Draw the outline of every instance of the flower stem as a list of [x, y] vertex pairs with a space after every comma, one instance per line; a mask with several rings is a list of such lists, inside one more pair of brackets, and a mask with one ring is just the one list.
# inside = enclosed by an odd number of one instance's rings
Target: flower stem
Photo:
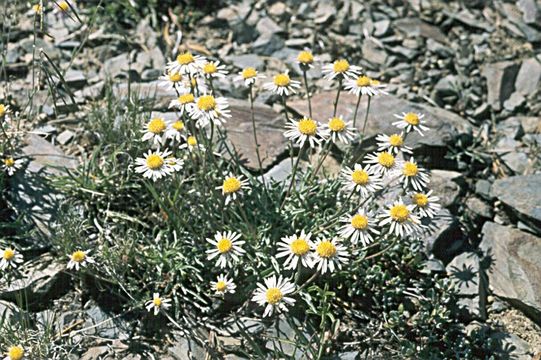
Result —
[[343, 79], [341, 78], [340, 77], [339, 81], [337, 93], [335, 100], [333, 104], [333, 117], [335, 117], [337, 112], [337, 108], [340, 95], [342, 88], [342, 83]]
[[[253, 86], [251, 85], [250, 84], [249, 90], [250, 94], [249, 95], [250, 101], [251, 117], [252, 123], [252, 127], [255, 144], [257, 158], [259, 167], [259, 171], [261, 175], [263, 175], [263, 171], [262, 162], [259, 150], [259, 145], [257, 137], [254, 108], [253, 90]], [[263, 183], [266, 188], [264, 176], [263, 179]]]
[[356, 105], [354, 113], [353, 121], [353, 125], [354, 129], [356, 127], [356, 123], [357, 115], [360, 104], [362, 98], [362, 94], [359, 94], [359, 96]]
[[308, 105], [309, 113], [310, 118], [312, 118], [312, 113], [311, 98], [308, 83], [307, 75], [307, 71], [305, 70], [303, 70], [303, 76], [306, 90], [307, 96]]
[[[282, 210], [291, 191], [294, 183], [297, 170], [300, 160], [304, 146], [301, 146], [295, 164], [293, 165], [292, 174], [291, 180], [283, 201], [280, 207], [280, 210]], [[293, 147], [292, 144], [291, 147]]]
[[362, 143], [365, 137], [365, 134], [368, 116], [370, 108], [371, 101], [371, 97], [369, 95], [368, 99], [367, 106], [365, 114], [363, 126], [362, 130], [361, 137], [358, 147], [361, 148]]

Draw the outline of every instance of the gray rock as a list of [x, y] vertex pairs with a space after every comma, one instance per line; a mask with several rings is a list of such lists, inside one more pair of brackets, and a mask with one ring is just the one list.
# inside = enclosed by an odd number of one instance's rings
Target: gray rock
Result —
[[502, 156], [503, 162], [512, 170], [514, 174], [518, 175], [522, 175], [526, 172], [529, 163], [527, 154], [523, 152], [518, 152], [513, 151], [506, 154]]
[[[409, 145], [416, 149], [424, 147], [446, 147], [446, 144], [453, 142], [460, 137], [470, 137], [471, 127], [466, 120], [455, 114], [442, 109], [411, 102], [389, 95], [372, 98], [366, 129], [366, 140], [370, 139], [381, 133], [391, 134], [397, 131], [388, 119], [392, 119], [395, 113], [414, 111], [425, 114], [428, 120], [427, 125], [430, 129], [423, 137], [414, 132], [409, 135], [407, 141]], [[315, 94], [312, 99], [313, 117], [320, 121], [324, 121], [332, 116], [333, 108], [332, 104], [336, 95], [334, 92], [323, 92]], [[346, 121], [352, 120], [357, 100], [355, 95], [342, 92], [336, 113], [343, 115]], [[308, 107], [305, 100], [294, 100], [287, 104], [300, 114], [308, 114]], [[358, 116], [356, 127], [362, 129], [363, 118]], [[359, 113], [363, 113], [367, 104], [362, 100]], [[441, 165], [442, 159], [436, 160]]]
[[462, 174], [458, 172], [445, 170], [436, 170], [431, 170], [431, 177], [430, 188], [434, 190], [434, 195], [440, 197], [440, 204], [444, 207], [449, 207], [456, 203], [456, 202], [461, 190], [460, 186], [457, 182], [462, 178]]
[[393, 26], [399, 29], [405, 35], [411, 37], [415, 37], [420, 36], [425, 38], [432, 39], [441, 43], [447, 43], [447, 39], [445, 35], [441, 32], [439, 28], [435, 26], [429, 24], [416, 17], [408, 17], [400, 19], [393, 22]]
[[70, 88], [78, 89], [82, 88], [86, 84], [87, 80], [86, 76], [84, 75], [83, 71], [69, 69], [64, 76], [64, 79]]
[[103, 65], [102, 69], [100, 71], [100, 78], [111, 78], [113, 79], [122, 74], [126, 76], [129, 70], [130, 66], [130, 57], [128, 53], [124, 53], [119, 55], [112, 58], [106, 60]]
[[497, 124], [496, 127], [497, 132], [515, 140], [520, 140], [524, 134], [524, 130], [520, 119], [516, 117], [511, 117]]
[[479, 195], [487, 200], [492, 200], [493, 198], [491, 195], [491, 188], [492, 184], [489, 181], [481, 179], [476, 182], [475, 187], [475, 192], [478, 196]]
[[464, 296], [477, 296], [479, 293], [480, 280], [479, 282], [480, 260], [477, 254], [472, 252], [465, 252], [456, 257], [447, 265], [446, 270], [456, 288], [459, 295]]
[[444, 272], [446, 271], [445, 266], [441, 260], [434, 258], [433, 258], [426, 260], [423, 264], [423, 268], [421, 272], [428, 274], [435, 272], [439, 273]]
[[24, 155], [32, 159], [27, 168], [30, 171], [36, 173], [45, 170], [49, 172], [58, 174], [62, 172], [62, 169], [72, 169], [78, 166], [77, 160], [70, 156], [65, 155], [62, 151], [43, 138], [33, 134], [29, 134], [25, 141], [27, 145], [22, 150]]
[[515, 82], [515, 87], [516, 91], [524, 95], [528, 95], [539, 89], [541, 82], [541, 61], [540, 57], [533, 57], [523, 61], [518, 72]]
[[85, 311], [88, 318], [85, 323], [84, 328], [88, 328], [88, 330], [84, 332], [85, 336], [98, 336], [103, 338], [124, 340], [129, 338], [126, 322], [120, 318], [111, 316], [95, 303], [91, 302], [90, 306]]
[[488, 94], [487, 100], [494, 110], [500, 110], [504, 101], [508, 99], [514, 90], [514, 84], [518, 71], [518, 67], [516, 63], [508, 61], [500, 62], [485, 65], [482, 69], [482, 75], [486, 78]]
[[520, 176], [515, 176], [496, 180], [493, 184], [491, 194], [513, 209], [521, 215], [541, 223], [541, 190], [541, 173], [536, 175]]
[[541, 323], [541, 239], [525, 232], [488, 221], [482, 228], [483, 238], [479, 246], [484, 253], [484, 258], [482, 262], [487, 264], [487, 273], [490, 285], [495, 295], [505, 299], [512, 305], [521, 310], [539, 324]]
[[261, 35], [270, 33], [271, 34], [278, 33], [282, 33], [283, 29], [270, 18], [268, 17], [262, 17], [258, 22], [256, 26], [256, 29]]
[[517, 118], [520, 122], [523, 129], [525, 133], [532, 133], [541, 132], [541, 117], [529, 116], [519, 116], [521, 117], [517, 117]]
[[229, 56], [225, 59], [235, 66], [239, 68], [243, 69], [247, 67], [252, 67], [258, 70], [264, 70], [264, 63], [263, 59], [259, 56], [254, 54], [244, 54], [242, 55], [237, 55]]
[[503, 104], [505, 109], [511, 112], [513, 112], [523, 106], [526, 101], [525, 97], [519, 92], [514, 92]]
[[385, 19], [378, 21], [374, 22], [374, 28], [373, 35], [376, 37], [381, 37], [386, 35], [389, 31], [391, 22], [387, 19]]
[[105, 83], [104, 81], [100, 81], [90, 86], [87, 86], [81, 90], [76, 92], [75, 93], [74, 95], [79, 97], [83, 97], [87, 99], [91, 99], [93, 100], [97, 99], [102, 96]]
[[522, 11], [523, 15], [523, 19], [526, 24], [537, 25], [538, 27], [541, 22], [541, 10], [536, 0], [518, 0], [517, 3], [518, 8]]
[[364, 39], [362, 46], [362, 51], [363, 59], [375, 65], [383, 65], [387, 60], [387, 54], [385, 50], [377, 43], [373, 40], [369, 39]]
[[291, 174], [292, 170], [292, 166], [291, 159], [285, 159], [274, 166], [263, 175], [266, 181], [271, 180], [277, 182], [281, 182], [287, 179], [287, 177]]
[[56, 140], [59, 144], [64, 145], [71, 141], [75, 135], [75, 134], [73, 131], [69, 130], [65, 130], [56, 137]]
[[178, 334], [175, 336], [173, 345], [168, 348], [168, 354], [172, 356], [175, 360], [195, 360], [204, 359], [206, 352], [204, 348], [203, 348], [194, 341], [182, 336]]
[[59, 297], [69, 289], [69, 278], [65, 272], [66, 263], [58, 262], [51, 254], [44, 254], [26, 263], [21, 269], [21, 276], [17, 279], [10, 282], [9, 284], [5, 283], [0, 286], [0, 299], [16, 302], [20, 298], [24, 299], [26, 305], [31, 309], [38, 309], [43, 308], [48, 300], [54, 299]]
[[499, 357], [503, 359], [524, 360], [533, 360], [530, 351], [530, 345], [525, 341], [520, 338], [515, 334], [500, 332], [492, 332], [490, 335], [491, 340], [496, 343], [496, 354], [502, 357]]
[[466, 207], [477, 216], [487, 219], [492, 218], [493, 214], [492, 207], [488, 204], [482, 200], [476, 197], [469, 197], [466, 201]]
[[[267, 328], [267, 336], [271, 339], [266, 342], [266, 348], [272, 351], [275, 350], [283, 353], [288, 356], [288, 359], [304, 359], [308, 357], [309, 353], [303, 353], [302, 349], [299, 348], [290, 342], [300, 341], [301, 338], [305, 341], [311, 337], [305, 324], [302, 324], [297, 320], [292, 317], [288, 319], [278, 319], [278, 327], [274, 326]], [[283, 339], [287, 339], [287, 341], [280, 341]]]
[[283, 38], [276, 34], [270, 33], [264, 33], [258, 37], [252, 45], [252, 48], [255, 53], [265, 56], [269, 56], [276, 51], [282, 48], [285, 44]]
[[288, 9], [286, 4], [282, 2], [277, 2], [273, 4], [267, 9], [267, 13], [271, 16], [279, 18], [283, 18], [287, 16], [288, 14]]
[[314, 16], [315, 18], [313, 23], [321, 25], [334, 21], [337, 13], [337, 9], [335, 5], [331, 2], [322, 1], [317, 3], [317, 7]]
[[141, 80], [146, 81], [151, 81], [156, 80], [161, 76], [162, 72], [162, 70], [156, 69], [145, 69], [141, 74]]

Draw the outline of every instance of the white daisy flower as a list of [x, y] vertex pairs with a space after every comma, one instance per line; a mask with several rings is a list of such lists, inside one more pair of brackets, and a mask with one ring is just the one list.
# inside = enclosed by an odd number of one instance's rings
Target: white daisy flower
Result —
[[24, 162], [24, 159], [18, 159], [16, 160], [11, 157], [5, 157], [3, 161], [2, 169], [9, 175], [7, 176], [12, 176], [15, 172], [21, 168]]
[[366, 198], [372, 193], [382, 188], [382, 180], [379, 174], [371, 171], [370, 166], [366, 166], [363, 168], [361, 164], [355, 164], [353, 169], [346, 167], [341, 171], [343, 179], [343, 183], [347, 191], [359, 191], [362, 198]]
[[245, 85], [245, 86], [249, 87], [253, 85], [256, 81], [258, 79], [262, 79], [266, 77], [262, 75], [259, 75], [256, 69], [252, 67], [247, 67], [237, 74], [239, 75], [234, 78], [234, 81], [238, 82], [243, 81]]
[[308, 69], [313, 68], [313, 64], [315, 60], [313, 55], [312, 52], [308, 50], [304, 50], [299, 53], [296, 59], [297, 64], [298, 64], [303, 71], [307, 71]]
[[427, 217], [432, 218], [438, 214], [441, 210], [441, 205], [438, 203], [440, 199], [435, 196], [431, 196], [433, 191], [431, 190], [426, 193], [418, 192], [408, 194], [414, 206], [414, 210], [419, 214], [421, 218]]
[[343, 246], [338, 238], [335, 238], [331, 240], [321, 239], [316, 242], [314, 246], [315, 251], [313, 254], [313, 261], [314, 266], [317, 265], [317, 270], [323, 274], [327, 272], [334, 272], [335, 268], [341, 269], [343, 263], [347, 262], [348, 255], [347, 248]]
[[382, 175], [386, 175], [391, 173], [395, 173], [400, 167], [402, 163], [402, 161], [394, 156], [391, 152], [385, 151], [380, 152], [368, 154], [365, 161], [367, 164], [371, 164], [371, 168], [374, 172]]
[[186, 133], [186, 128], [184, 123], [182, 120], [178, 119], [179, 120], [171, 121], [169, 122], [165, 133], [165, 138], [170, 139], [175, 142], [179, 142], [180, 143]]
[[377, 222], [373, 215], [371, 212], [367, 212], [363, 209], [359, 209], [357, 213], [352, 216], [347, 215], [340, 220], [344, 223], [339, 234], [344, 238], [351, 239], [352, 244], [357, 244], [359, 240], [360, 240], [364, 247], [373, 242], [373, 235], [379, 235], [380, 233], [375, 227]]
[[185, 75], [193, 75], [197, 73], [202, 67], [206, 61], [204, 57], [198, 55], [194, 55], [190, 52], [186, 52], [179, 54], [175, 60], [168, 63], [166, 69], [171, 72], [176, 72]]
[[179, 148], [180, 149], [186, 149], [191, 152], [198, 151], [205, 152], [205, 149], [203, 145], [199, 144], [195, 136], [190, 135], [186, 138], [186, 142], [182, 144]]
[[297, 269], [298, 261], [300, 260], [303, 266], [308, 268], [312, 268], [310, 251], [314, 245], [310, 239], [311, 233], [306, 234], [303, 230], [299, 236], [296, 235], [283, 237], [278, 244], [278, 251], [276, 255], [276, 258], [287, 257], [284, 263], [285, 269]]
[[212, 260], [213, 258], [218, 257], [216, 265], [222, 268], [227, 266], [232, 267], [232, 261], [237, 262], [239, 259], [246, 251], [241, 246], [246, 242], [238, 240], [242, 234], [240, 234], [229, 231], [224, 233], [219, 232], [214, 235], [214, 239], [207, 238], [207, 241], [214, 246], [214, 248], [206, 251], [208, 260]]
[[277, 280], [275, 274], [263, 280], [265, 284], [257, 283], [258, 288], [255, 292], [252, 301], [256, 302], [261, 306], [266, 306], [262, 317], [264, 317], [272, 315], [274, 311], [280, 312], [288, 310], [287, 306], [291, 306], [295, 303], [295, 299], [287, 296], [295, 291], [295, 285], [286, 279], [284, 279], [280, 275]]
[[23, 262], [23, 256], [16, 250], [11, 248], [7, 248], [5, 249], [0, 251], [0, 269], [3, 270], [7, 269], [10, 265], [13, 269], [17, 267], [17, 264], [19, 264]]
[[232, 173], [228, 173], [225, 177], [221, 186], [215, 188], [221, 190], [223, 195], [226, 196], [225, 205], [227, 205], [232, 201], [236, 200], [238, 196], [242, 196], [244, 191], [249, 189], [249, 182], [246, 178], [245, 180], [242, 175], [238, 176], [233, 175]]
[[341, 116], [335, 117], [329, 119], [328, 123], [324, 125], [324, 129], [330, 136], [333, 142], [339, 141], [345, 144], [347, 144], [355, 138], [357, 130], [351, 126], [352, 122], [345, 122]]
[[0, 119], [1, 119], [9, 114], [11, 110], [9, 105], [0, 104]]
[[90, 250], [85, 251], [79, 250], [77, 250], [67, 257], [70, 259], [67, 265], [67, 269], [71, 269], [76, 268], [74, 269], [79, 272], [80, 266], [85, 267], [89, 264], [94, 264], [95, 262], [92, 257], [88, 256]]
[[380, 216], [381, 220], [379, 224], [381, 226], [389, 225], [389, 233], [398, 236], [402, 238], [419, 232], [421, 228], [419, 220], [413, 212], [414, 210], [414, 205], [405, 205], [400, 197], [399, 200], [395, 201], [392, 205], [388, 206], [386, 210]]
[[398, 154], [401, 150], [405, 153], [412, 153], [412, 149], [404, 144], [404, 137], [400, 134], [394, 134], [390, 135], [383, 134], [379, 134], [376, 138], [378, 145], [378, 151], [389, 151], [394, 154]]
[[161, 152], [158, 150], [154, 152], [150, 149], [144, 156], [144, 158], [137, 158], [135, 162], [137, 166], [134, 170], [138, 173], [143, 173], [143, 177], [151, 179], [154, 181], [171, 174], [175, 171], [169, 164], [166, 160], [171, 154], [171, 152], [167, 150]]
[[170, 156], [171, 157], [167, 157], [165, 160], [168, 166], [174, 171], [179, 171], [182, 169], [183, 165], [183, 160]]
[[426, 173], [425, 169], [418, 166], [413, 157], [412, 156], [409, 160], [403, 163], [400, 175], [400, 180], [405, 188], [411, 185], [414, 190], [421, 191], [425, 188], [430, 181], [429, 177]]
[[160, 86], [168, 90], [175, 90], [181, 92], [185, 92], [189, 91], [189, 88], [186, 88], [184, 84], [184, 78], [182, 74], [177, 72], [166, 72], [161, 76], [159, 78], [159, 86]]
[[340, 59], [332, 63], [327, 64], [322, 67], [322, 73], [324, 74], [324, 78], [328, 80], [332, 80], [337, 77], [348, 80], [347, 79], [355, 77], [363, 70], [360, 66], [350, 65], [348, 61], [344, 59]]
[[264, 86], [265, 89], [273, 92], [277, 94], [282, 96], [286, 96], [296, 93], [295, 89], [300, 88], [301, 86], [300, 82], [295, 80], [291, 80], [287, 73], [281, 73], [273, 76], [273, 82], [266, 83]]
[[167, 123], [163, 118], [157, 117], [150, 120], [146, 125], [146, 129], [142, 130], [144, 134], [142, 138], [143, 141], [152, 141], [156, 145], [160, 145], [164, 143], [166, 138]]
[[60, 13], [64, 14], [71, 10], [75, 9], [76, 5], [75, 1], [68, 1], [65, 0], [61, 1], [55, 1], [55, 5], [53, 12], [54, 14]]
[[401, 120], [391, 123], [401, 129], [406, 129], [404, 130], [408, 133], [413, 130], [417, 131], [421, 135], [423, 135], [422, 131], [426, 131], [430, 128], [423, 126], [423, 122], [424, 114], [410, 112], [405, 114], [404, 111], [401, 115], [395, 114], [393, 116]]
[[360, 75], [355, 79], [348, 79], [345, 84], [345, 90], [349, 90], [349, 93], [355, 94], [357, 96], [365, 95], [370, 96], [374, 96], [380, 94], [385, 94], [385, 95], [389, 94], [382, 89], [387, 86], [382, 84], [377, 80], [372, 79], [369, 77], [364, 75]]
[[296, 142], [301, 148], [308, 140], [310, 147], [314, 147], [322, 142], [327, 134], [323, 128], [319, 123], [312, 119], [307, 117], [305, 117], [298, 121], [290, 120], [286, 126], [287, 130], [284, 132], [284, 136], [288, 137], [292, 142]]
[[201, 72], [205, 78], [223, 78], [229, 73], [225, 70], [226, 66], [222, 64], [221, 65], [219, 61], [206, 61], [208, 62], [204, 63], [201, 69]]
[[3, 359], [6, 360], [26, 360], [27, 358], [25, 354], [24, 348], [20, 345], [15, 345], [17, 346], [12, 346], [8, 348], [8, 350], [6, 354], [7, 356]]
[[228, 279], [226, 275], [221, 274], [217, 277], [217, 281], [213, 282], [211, 282], [211, 288], [215, 291], [215, 295], [222, 296], [226, 294], [227, 293], [231, 293], [231, 294], [235, 293], [236, 286], [232, 280]]
[[154, 293], [153, 295], [153, 299], [146, 302], [145, 306], [146, 306], [147, 311], [151, 312], [152, 311], [153, 311], [155, 316], [161, 311], [159, 310], [167, 310], [172, 305], [170, 304], [171, 300], [169, 299], [160, 297], [159, 293]]
[[182, 94], [176, 99], [171, 101], [169, 107], [170, 108], [175, 108], [179, 110], [180, 116], [181, 116], [185, 113], [191, 113], [193, 109], [195, 106], [195, 98], [193, 94], [188, 92], [187, 92], [183, 94]]
[[230, 118], [231, 116], [227, 99], [224, 97], [215, 97], [211, 95], [204, 94], [197, 99], [196, 105], [191, 108], [190, 112], [190, 116], [197, 120], [198, 127], [205, 127], [210, 121], [219, 126], [226, 122], [226, 118]]

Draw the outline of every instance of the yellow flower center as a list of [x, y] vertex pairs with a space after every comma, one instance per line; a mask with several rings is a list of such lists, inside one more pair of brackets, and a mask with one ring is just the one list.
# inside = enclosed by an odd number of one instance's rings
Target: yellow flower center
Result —
[[203, 72], [206, 74], [215, 74], [213, 73], [217, 72], [217, 67], [215, 63], [209, 62], [210, 63], [206, 63], [203, 67]]
[[380, 165], [386, 168], [391, 168], [395, 163], [395, 159], [393, 155], [387, 152], [382, 152], [378, 154], [378, 161]]
[[187, 139], [187, 144], [190, 146], [195, 146], [197, 145], [197, 141], [195, 137], [193, 136], [189, 136]]
[[37, 4], [33, 5], [32, 9], [35, 13], [39, 13], [41, 12], [41, 8], [40, 4]]
[[172, 124], [172, 128], [177, 131], [181, 131], [183, 130], [185, 126], [183, 122], [183, 121], [178, 120], [180, 121], [177, 121]]
[[349, 70], [350, 65], [348, 61], [344, 59], [340, 59], [342, 60], [338, 60], [333, 63], [333, 71], [336, 73], [343, 73]]
[[353, 182], [357, 185], [364, 185], [368, 184], [369, 180], [369, 175], [366, 171], [362, 170], [354, 170], [352, 173], [351, 178]]
[[178, 82], [182, 81], [182, 75], [180, 73], [176, 72], [172, 72], [170, 73], [169, 74], [169, 80], [172, 82]]
[[356, 85], [359, 87], [366, 87], [371, 85], [371, 80], [369, 77], [365, 76], [359, 76], [356, 81]]
[[298, 129], [302, 134], [310, 136], [315, 136], [317, 132], [317, 123], [313, 120], [309, 118], [302, 118], [298, 123]]
[[239, 180], [235, 177], [229, 177], [224, 180], [223, 183], [222, 188], [223, 186], [223, 192], [226, 194], [230, 194], [238, 191], [241, 187], [241, 181]]
[[85, 252], [78, 250], [73, 253], [71, 257], [72, 261], [79, 263], [83, 262], [85, 260], [86, 256]]
[[23, 358], [24, 354], [24, 349], [21, 347], [23, 346], [13, 346], [9, 348], [8, 352], [8, 356], [10, 360], [20, 360]]
[[187, 65], [193, 63], [195, 60], [193, 56], [190, 52], [186, 52], [182, 54], [179, 54], [177, 57], [177, 62], [182, 65]]
[[157, 297], [153, 299], [153, 303], [155, 307], [160, 307], [162, 305], [162, 301], [160, 297]]
[[12, 157], [4, 159], [4, 163], [6, 167], [13, 167], [15, 163], [15, 161]]
[[156, 134], [160, 134], [165, 131], [166, 127], [166, 125], [165, 121], [161, 118], [153, 118], [149, 123], [147, 127], [149, 132]]
[[58, 6], [60, 10], [64, 12], [68, 11], [70, 7], [67, 1], [62, 1], [58, 3]]
[[317, 246], [316, 251], [320, 257], [325, 258], [329, 258], [333, 257], [336, 253], [336, 248], [334, 244], [330, 241], [327, 240], [323, 241]]
[[156, 154], [151, 154], [147, 157], [146, 161], [147, 167], [152, 170], [156, 170], [161, 168], [164, 164], [164, 160], [160, 155]]
[[211, 95], [203, 95], [198, 99], [197, 104], [198, 108], [203, 111], [207, 111], [214, 110], [216, 106], [216, 102], [215, 98]]
[[332, 117], [334, 118], [330, 119], [328, 125], [330, 130], [334, 132], [341, 132], [345, 129], [346, 125], [344, 121], [341, 118], [337, 117]]
[[290, 83], [290, 77], [286, 74], [279, 74], [275, 76], [274, 77], [274, 83], [276, 86], [285, 87], [289, 85]]
[[416, 205], [420, 207], [424, 207], [428, 205], [429, 202], [428, 197], [427, 195], [421, 193], [417, 193], [412, 196], [412, 200]]
[[380, 81], [379, 80], [371, 79], [370, 81], [370, 85], [375, 86], [376, 86], [380, 85]]
[[314, 58], [311, 52], [307, 51], [303, 51], [301, 52], [300, 52], [297, 58], [298, 62], [308, 65], [308, 64], [312, 64], [314, 60]]
[[401, 223], [407, 221], [409, 218], [410, 213], [408, 209], [405, 205], [401, 204], [400, 204], [393, 206], [390, 210], [390, 215], [392, 219]]
[[6, 113], [6, 109], [5, 105], [1, 104], [0, 105], [0, 117], [1, 117]]
[[268, 303], [274, 305], [281, 301], [283, 297], [283, 295], [280, 289], [275, 287], [267, 289], [266, 294], [266, 299]]
[[408, 177], [413, 177], [417, 175], [419, 171], [417, 165], [411, 162], [406, 162], [404, 165], [403, 170], [403, 174]]
[[218, 281], [215, 286], [216, 290], [219, 292], [224, 292], [227, 288], [227, 284], [223, 281]]
[[420, 120], [418, 115], [410, 112], [411, 113], [407, 113], [404, 117], [403, 120], [409, 124], [415, 126], [419, 124]]
[[179, 95], [178, 101], [182, 104], [184, 104], [193, 103], [195, 98], [194, 99], [194, 95], [190, 93], [187, 93], [180, 96]]
[[3, 258], [8, 261], [10, 261], [15, 255], [15, 251], [12, 249], [8, 248], [4, 250]]
[[354, 229], [359, 230], [363, 230], [367, 228], [368, 224], [368, 219], [366, 216], [358, 214], [355, 214], [351, 219], [351, 224]]
[[304, 239], [300, 238], [295, 239], [290, 245], [290, 249], [292, 253], [298, 256], [301, 256], [306, 254], [310, 249], [308, 242]]
[[218, 241], [216, 246], [218, 250], [221, 254], [226, 253], [230, 251], [233, 245], [232, 241], [227, 238], [223, 238]]
[[399, 147], [403, 145], [403, 139], [401, 135], [397, 134], [394, 134], [389, 137], [389, 143], [394, 147]]
[[253, 78], [257, 76], [257, 71], [252, 67], [247, 67], [249, 68], [245, 68], [242, 72], [242, 77], [245, 79]]

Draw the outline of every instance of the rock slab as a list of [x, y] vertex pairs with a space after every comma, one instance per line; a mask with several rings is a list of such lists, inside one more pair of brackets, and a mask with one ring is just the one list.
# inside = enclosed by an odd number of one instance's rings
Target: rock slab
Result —
[[484, 253], [483, 263], [487, 264], [487, 272], [489, 283], [493, 290], [494, 294], [507, 300], [514, 306], [518, 308], [540, 325], [541, 323], [541, 238], [519, 230], [487, 221], [483, 227], [483, 239], [480, 244], [480, 248]]

